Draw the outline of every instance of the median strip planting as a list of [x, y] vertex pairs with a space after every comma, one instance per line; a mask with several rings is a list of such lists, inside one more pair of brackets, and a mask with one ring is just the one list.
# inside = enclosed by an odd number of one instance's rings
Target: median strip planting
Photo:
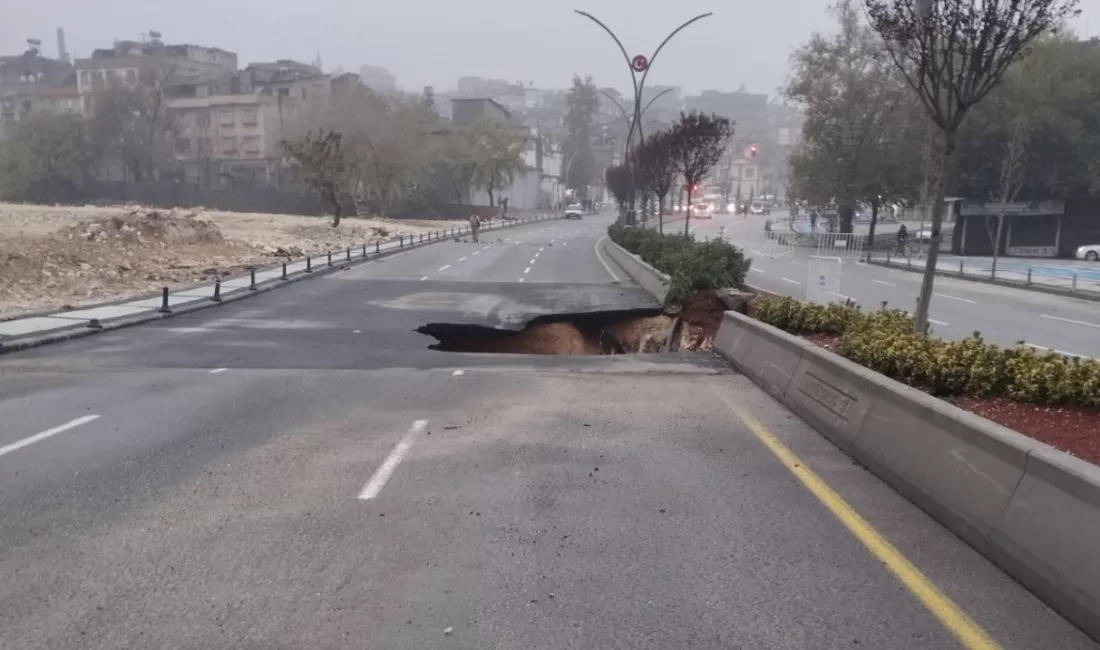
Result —
[[1100, 464], [1100, 361], [1066, 357], [1052, 352], [1044, 353], [1022, 344], [1007, 349], [984, 341], [978, 332], [963, 340], [947, 341], [914, 331], [912, 317], [902, 310], [884, 308], [867, 313], [854, 306], [838, 304], [822, 305], [761, 293], [750, 302], [749, 315], [767, 324], [801, 336], [874, 371], [948, 401], [967, 410], [1094, 463]]

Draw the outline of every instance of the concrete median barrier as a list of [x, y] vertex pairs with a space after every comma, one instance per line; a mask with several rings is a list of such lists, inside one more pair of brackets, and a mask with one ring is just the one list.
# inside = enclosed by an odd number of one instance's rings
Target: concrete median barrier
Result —
[[629, 252], [605, 236], [598, 244], [602, 252], [609, 258], [629, 277], [663, 304], [665, 297], [668, 292], [669, 276], [659, 271], [636, 255]]
[[1100, 639], [1100, 478], [1100, 468], [871, 371], [805, 340], [735, 312], [726, 312], [714, 348], [745, 374], [873, 473], [988, 558], [1095, 639]]

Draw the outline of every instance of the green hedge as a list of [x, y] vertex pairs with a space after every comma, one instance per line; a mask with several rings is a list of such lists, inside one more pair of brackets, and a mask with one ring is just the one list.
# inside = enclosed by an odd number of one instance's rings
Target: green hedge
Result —
[[696, 241], [692, 235], [662, 234], [648, 229], [615, 224], [608, 229], [610, 239], [670, 277], [669, 293], [666, 297], [666, 305], [681, 304], [696, 292], [741, 286], [750, 267], [751, 260], [746, 259], [742, 251], [722, 240]]
[[1100, 408], [1100, 361], [1070, 358], [1054, 353], [1040, 353], [1024, 344], [1006, 349], [983, 341], [978, 333], [959, 341], [947, 341], [914, 332], [912, 319], [905, 311], [885, 309], [867, 313], [853, 306], [812, 304], [786, 297], [759, 295], [753, 299], [753, 317], [794, 334], [826, 333], [840, 335], [838, 352], [851, 360], [879, 373], [939, 396], [965, 394], [976, 396], [1002, 396], [1023, 402], [1048, 405], [1068, 404]]

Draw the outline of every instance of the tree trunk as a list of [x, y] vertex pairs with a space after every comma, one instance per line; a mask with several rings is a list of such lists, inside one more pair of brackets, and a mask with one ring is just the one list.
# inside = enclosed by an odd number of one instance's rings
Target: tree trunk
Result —
[[996, 277], [997, 264], [999, 256], [999, 253], [1005, 216], [1006, 215], [1002, 214], [997, 217], [994, 239], [992, 243], [992, 277]]
[[933, 200], [930, 244], [920, 291], [917, 301], [914, 319], [914, 328], [917, 333], [925, 333], [928, 328], [928, 319], [940, 246], [942, 239], [941, 231], [944, 218], [947, 184], [951, 174], [956, 144], [956, 129], [950, 128], [942, 132], [943, 147]]
[[339, 226], [341, 217], [342, 209], [339, 199], [335, 192], [331, 193], [329, 198], [333, 205], [333, 218], [332, 227], [335, 228]]
[[692, 192], [688, 190], [685, 211], [685, 222], [684, 235], [686, 236], [690, 234], [690, 229], [691, 208]]
[[662, 195], [658, 195], [657, 199], [658, 221], [658, 230], [659, 234], [663, 234], [663, 211], [665, 198], [667, 195], [667, 193]]
[[853, 233], [854, 229], [853, 225], [855, 208], [853, 204], [847, 202], [843, 205], [838, 207], [838, 232], [844, 234], [849, 234]]
[[874, 243], [874, 239], [879, 209], [879, 200], [877, 197], [873, 197], [871, 201], [871, 206], [872, 210], [867, 245], [867, 261], [870, 261]]
[[487, 192], [489, 200], [489, 207], [495, 207], [493, 187], [491, 186], [487, 188]]

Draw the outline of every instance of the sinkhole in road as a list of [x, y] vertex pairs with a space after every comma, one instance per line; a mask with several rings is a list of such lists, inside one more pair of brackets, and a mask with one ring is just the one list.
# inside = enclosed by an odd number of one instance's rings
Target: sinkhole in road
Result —
[[675, 319], [665, 314], [658, 308], [637, 309], [581, 313], [548, 314], [531, 319], [521, 330], [507, 330], [478, 325], [449, 323], [431, 323], [420, 327], [415, 331], [435, 338], [438, 342], [428, 347], [433, 350], [450, 352], [552, 355], [606, 355], [645, 352], [659, 352], [663, 350]]
[[415, 331], [435, 338], [437, 343], [430, 345], [430, 349], [449, 352], [554, 355], [601, 355], [710, 350], [727, 306], [714, 292], [700, 292], [687, 300], [673, 315], [658, 308], [644, 308], [576, 313], [547, 314], [532, 319], [520, 330], [507, 330], [478, 325], [451, 323], [431, 323], [420, 327]]

